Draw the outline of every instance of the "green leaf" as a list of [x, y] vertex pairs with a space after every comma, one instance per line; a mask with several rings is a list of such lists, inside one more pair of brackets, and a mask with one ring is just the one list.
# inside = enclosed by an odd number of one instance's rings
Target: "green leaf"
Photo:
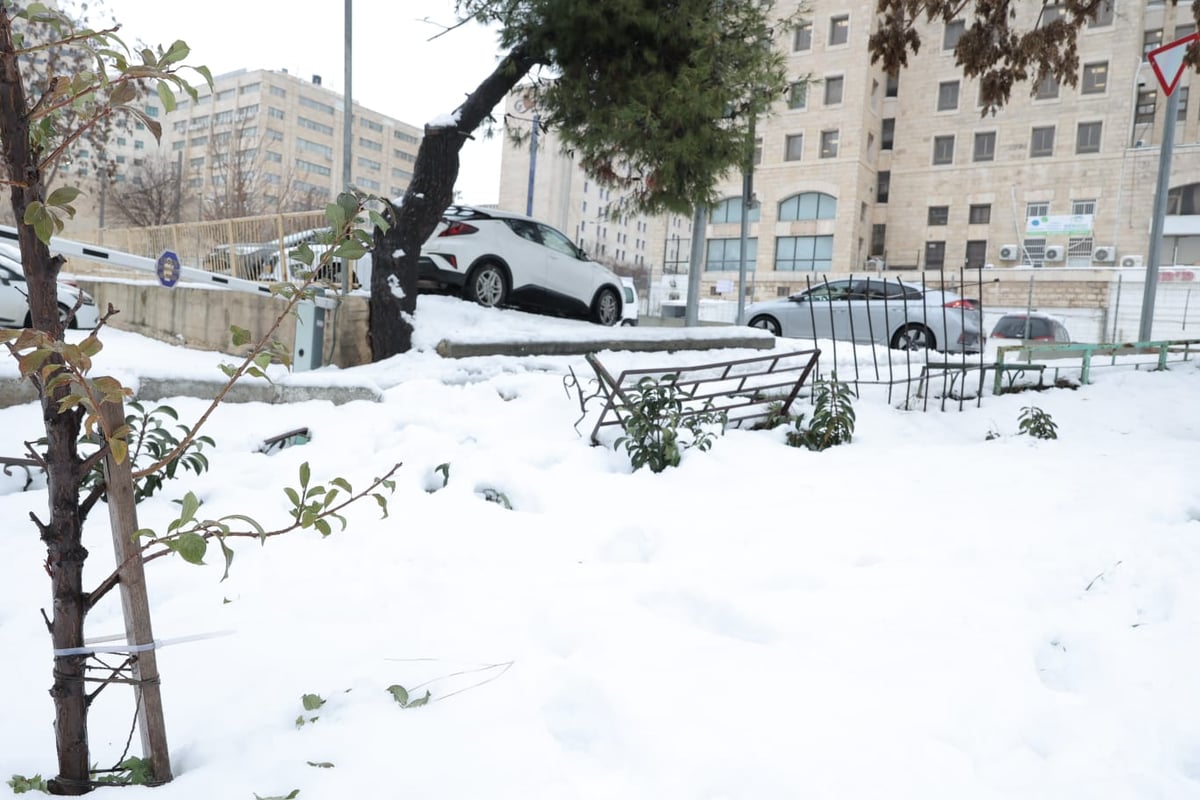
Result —
[[54, 190], [49, 196], [46, 201], [47, 204], [53, 206], [63, 206], [68, 204], [75, 200], [82, 191], [77, 187], [71, 186], [63, 186]]
[[188, 56], [190, 52], [190, 48], [183, 40], [176, 40], [159, 59], [160, 65], [165, 66], [174, 63], [180, 62]]
[[299, 473], [300, 485], [303, 487], [307, 487], [310, 480], [310, 467], [308, 462], [303, 462], [299, 468]]
[[394, 684], [386, 688], [387, 690], [393, 697], [395, 701], [401, 705], [401, 707], [407, 707], [409, 700], [409, 695], [407, 690], [402, 686], [398, 684]]
[[318, 709], [326, 703], [326, 700], [317, 694], [304, 694], [302, 697], [302, 706], [307, 711], [312, 711]]
[[241, 346], [251, 342], [251, 335], [249, 330], [235, 325], [230, 326], [232, 344], [235, 346]]
[[221, 581], [227, 580], [234, 556], [234, 552], [229, 548], [224, 539], [224, 537], [220, 537], [218, 540], [225, 563], [224, 570]]
[[197, 533], [185, 532], [178, 535], [165, 543], [170, 549], [177, 552], [186, 562], [197, 565], [202, 565], [204, 556], [207, 548], [207, 543], [203, 536]]
[[163, 105], [164, 111], [168, 113], [176, 109], [176, 102], [173, 93], [165, 81], [161, 80], [157, 82], [156, 91], [160, 101]]
[[182, 524], [194, 519], [196, 511], [202, 505], [195, 493], [188, 491], [181, 502], [181, 513], [179, 520]]

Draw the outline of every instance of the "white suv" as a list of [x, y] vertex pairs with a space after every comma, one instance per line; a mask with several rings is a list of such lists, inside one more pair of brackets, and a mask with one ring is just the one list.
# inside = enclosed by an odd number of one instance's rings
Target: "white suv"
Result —
[[461, 291], [465, 298], [489, 307], [511, 305], [537, 311], [591, 320], [602, 325], [615, 325], [623, 320], [624, 292], [620, 277], [603, 265], [593, 261], [565, 235], [551, 227], [523, 215], [468, 206], [449, 206], [431, 237], [423, 244], [419, 264], [419, 279], [422, 286]]

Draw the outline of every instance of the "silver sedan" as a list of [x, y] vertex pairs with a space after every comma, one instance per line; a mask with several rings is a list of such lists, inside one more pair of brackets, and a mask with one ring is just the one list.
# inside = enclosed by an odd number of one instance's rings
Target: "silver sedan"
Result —
[[793, 338], [829, 339], [888, 345], [893, 348], [977, 352], [981, 349], [983, 340], [981, 315], [976, 302], [949, 291], [934, 290], [894, 279], [859, 278], [824, 282], [808, 290], [783, 298], [752, 304], [745, 310], [749, 325], [767, 330], [777, 336]]

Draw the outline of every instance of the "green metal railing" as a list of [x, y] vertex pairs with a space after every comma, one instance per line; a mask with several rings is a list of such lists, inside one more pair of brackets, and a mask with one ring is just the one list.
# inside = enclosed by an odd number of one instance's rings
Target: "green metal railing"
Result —
[[[1200, 339], [1185, 339], [1126, 343], [1089, 344], [1085, 343], [1032, 343], [999, 347], [996, 356], [993, 392], [999, 394], [1002, 390], [1002, 380], [1006, 368], [1032, 363], [1035, 359], [1039, 361], [1077, 357], [1081, 359], [1081, 370], [1080, 379], [1083, 384], [1089, 384], [1093, 359], [1098, 356], [1110, 358], [1108, 366], [1118, 366], [1118, 359], [1133, 356], [1156, 356], [1155, 362], [1137, 361], [1126, 361], [1136, 367], [1152, 362], [1155, 369], [1166, 369], [1171, 353], [1182, 356], [1177, 360], [1186, 361], [1200, 348]], [[1009, 355], [1016, 357], [1010, 361]]]

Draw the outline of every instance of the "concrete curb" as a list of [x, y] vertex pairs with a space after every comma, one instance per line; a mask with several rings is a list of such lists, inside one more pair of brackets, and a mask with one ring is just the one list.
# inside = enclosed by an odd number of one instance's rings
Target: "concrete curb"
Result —
[[[260, 402], [274, 404], [320, 400], [339, 405], [355, 401], [379, 402], [382, 398], [382, 392], [374, 387], [356, 386], [296, 386], [239, 382], [225, 395], [225, 402], [239, 403], [248, 402]], [[223, 382], [201, 380], [141, 378], [133, 399], [152, 402], [179, 396], [210, 400], [225, 386]], [[23, 380], [0, 380], [0, 409], [37, 401], [37, 395], [30, 384]]]
[[766, 350], [775, 348], [774, 337], [755, 336], [737, 337], [677, 338], [646, 340], [615, 340], [526, 342], [461, 343], [443, 340], [435, 347], [438, 355], [445, 358], [458, 358], [499, 355], [521, 356], [542, 355], [581, 355], [609, 350], [646, 352], [655, 351], [667, 352], [689, 350], [706, 350], [728, 348]]

